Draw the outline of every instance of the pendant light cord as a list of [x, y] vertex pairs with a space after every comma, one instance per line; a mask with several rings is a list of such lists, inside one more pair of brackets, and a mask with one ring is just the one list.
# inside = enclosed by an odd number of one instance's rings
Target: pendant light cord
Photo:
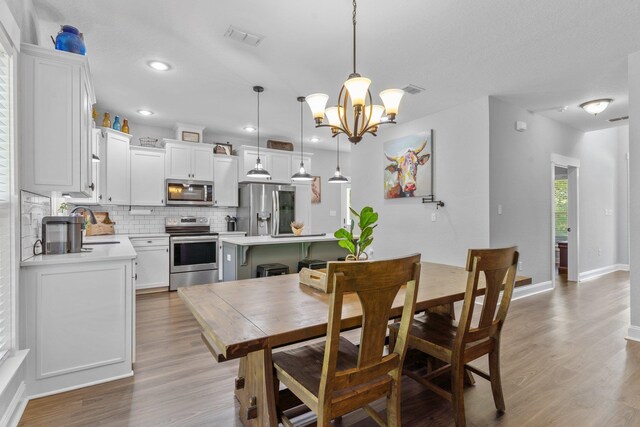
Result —
[[260, 144], [260, 92], [257, 92], [257, 159], [260, 160], [259, 154]]
[[301, 152], [300, 156], [301, 162], [301, 166], [303, 163], [303, 154], [304, 150], [303, 135], [303, 103], [301, 100], [300, 104], [300, 108], [301, 112], [300, 117], [300, 124], [301, 122], [300, 128], [301, 140], [300, 138], [301, 144]]
[[353, 0], [353, 53], [353, 73], [356, 74], [356, 11], [357, 7], [356, 0]]
[[339, 147], [340, 135], [338, 134], [336, 138], [337, 142], [337, 168], [339, 168]]

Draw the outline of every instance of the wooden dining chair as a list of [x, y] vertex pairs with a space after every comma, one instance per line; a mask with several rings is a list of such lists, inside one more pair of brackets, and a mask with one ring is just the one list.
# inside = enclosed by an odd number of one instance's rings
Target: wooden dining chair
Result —
[[[517, 264], [519, 255], [515, 247], [500, 249], [473, 249], [468, 252], [466, 267], [468, 274], [466, 290], [460, 320], [456, 323], [452, 316], [439, 313], [427, 313], [426, 317], [420, 320], [414, 320], [408, 338], [409, 346], [445, 363], [440, 367], [432, 370], [424, 376], [405, 369], [404, 374], [417, 381], [444, 398], [452, 402], [455, 423], [457, 427], [465, 426], [464, 393], [465, 368], [490, 381], [495, 405], [500, 412], [505, 411], [505, 407], [500, 374], [500, 335], [507, 313], [514, 288]], [[482, 277], [482, 272], [486, 286], [479, 317], [472, 323], [472, 319]], [[449, 370], [451, 374], [451, 391], [444, 390], [431, 381]], [[489, 361], [489, 374], [466, 364], [487, 354]], [[390, 338], [394, 337], [399, 329], [398, 324], [391, 324]]]
[[[402, 367], [407, 345], [406, 338], [413, 319], [420, 274], [420, 254], [402, 258], [380, 261], [329, 262], [327, 266], [328, 280], [333, 280], [333, 289], [330, 299], [326, 342], [309, 345], [273, 354], [275, 390], [279, 388], [278, 381], [282, 382], [297, 398], [317, 415], [317, 426], [328, 426], [332, 420], [362, 407], [380, 426], [400, 426], [400, 383]], [[347, 292], [355, 293], [362, 307], [362, 325], [359, 347], [340, 336], [343, 300]], [[384, 355], [385, 341], [391, 306], [402, 285], [406, 285], [403, 311], [398, 331], [398, 338], [392, 351]], [[387, 422], [368, 404], [383, 397], [387, 400]], [[283, 413], [283, 408], [278, 407], [284, 425], [288, 426], [292, 423]]]

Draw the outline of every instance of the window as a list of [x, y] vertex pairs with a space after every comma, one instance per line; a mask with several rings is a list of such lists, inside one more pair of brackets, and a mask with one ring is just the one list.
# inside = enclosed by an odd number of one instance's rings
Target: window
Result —
[[556, 241], [566, 241], [568, 237], [568, 197], [567, 199], [568, 180], [564, 178], [562, 179], [557, 179], [554, 181], [555, 193], [555, 229]]
[[12, 123], [13, 119], [10, 99], [11, 93], [11, 60], [0, 48], [0, 360], [4, 359], [12, 345], [12, 331], [13, 283], [15, 279], [13, 275], [15, 255], [14, 250], [12, 203], [14, 203], [13, 192], [12, 148], [11, 144], [13, 127]]

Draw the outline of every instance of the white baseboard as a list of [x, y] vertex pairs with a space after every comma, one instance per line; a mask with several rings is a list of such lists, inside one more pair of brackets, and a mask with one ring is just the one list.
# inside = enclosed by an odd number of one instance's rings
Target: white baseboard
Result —
[[[541, 283], [532, 284], [514, 288], [512, 297], [512, 301], [541, 293], [546, 292], [553, 290], [553, 285], [551, 281], [539, 282]], [[484, 300], [484, 296], [480, 296], [476, 298], [476, 304], [482, 304]], [[502, 297], [502, 291], [501, 294]]]
[[537, 294], [553, 290], [553, 283], [550, 281], [543, 282], [514, 288], [512, 300], [516, 300]]
[[25, 372], [25, 360], [29, 350], [21, 350], [16, 352], [5, 360], [0, 367], [0, 403], [2, 410], [0, 414], [0, 427], [16, 426], [20, 419], [28, 401], [26, 397]]
[[594, 279], [613, 272], [618, 271], [629, 271], [629, 264], [615, 264], [608, 266], [604, 267], [583, 272], [579, 274], [578, 281], [581, 282], [587, 280]]
[[640, 342], [640, 328], [639, 326], [629, 325], [627, 335], [625, 338], [627, 340]]

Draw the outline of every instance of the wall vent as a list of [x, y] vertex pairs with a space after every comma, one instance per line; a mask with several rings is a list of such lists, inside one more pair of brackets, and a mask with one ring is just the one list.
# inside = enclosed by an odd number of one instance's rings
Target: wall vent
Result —
[[260, 35], [250, 33], [244, 30], [238, 28], [231, 25], [227, 30], [223, 36], [231, 39], [251, 46], [256, 47], [260, 44], [264, 37]]
[[623, 117], [612, 118], [607, 120], [612, 123], [620, 121], [627, 120], [629, 119], [629, 116], [621, 116]]
[[411, 84], [410, 84], [401, 89], [405, 92], [409, 94], [414, 95], [422, 92], [426, 90], [425, 89], [415, 85]]

